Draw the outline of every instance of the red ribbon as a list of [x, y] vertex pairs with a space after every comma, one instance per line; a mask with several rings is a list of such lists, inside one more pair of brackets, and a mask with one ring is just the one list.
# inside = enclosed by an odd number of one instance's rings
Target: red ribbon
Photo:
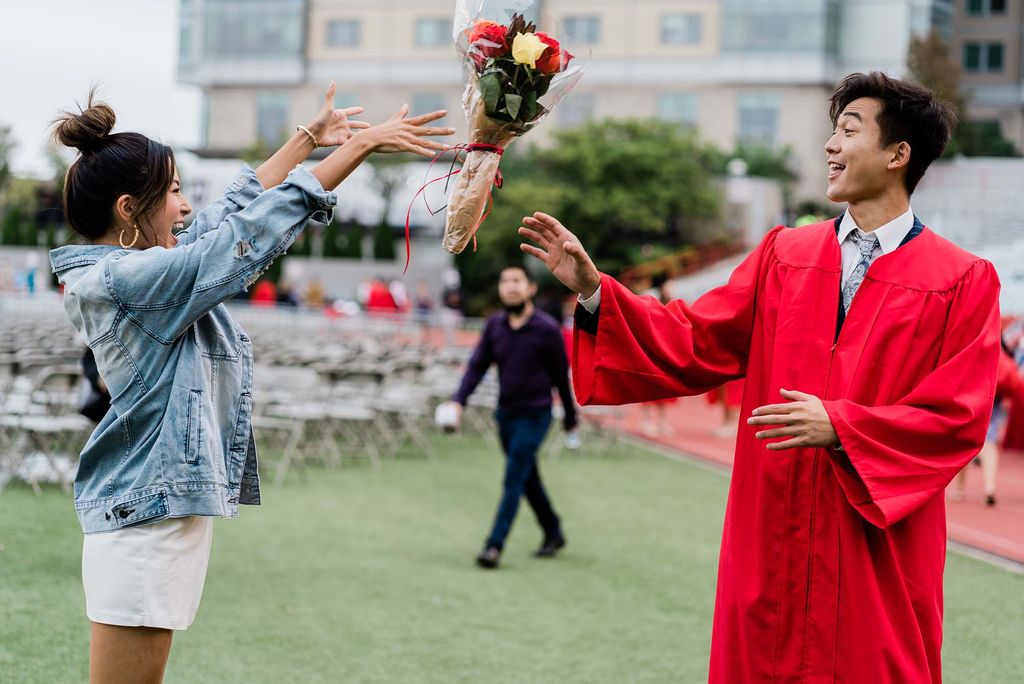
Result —
[[[476, 151], [492, 152], [501, 156], [505, 150], [502, 146], [479, 143], [462, 143], [434, 156], [424, 176], [429, 176], [431, 168], [448, 152], [455, 152], [449, 172], [445, 175], [426, 182], [421, 186], [414, 196], [408, 208], [405, 227], [406, 263], [402, 274], [406, 273], [411, 262], [411, 237], [410, 232], [411, 212], [414, 204], [422, 193], [424, 203], [431, 215], [435, 215], [445, 209], [447, 205], [434, 210], [429, 205], [425, 191], [431, 185], [442, 180], [446, 182], [444, 191], [447, 191], [450, 179], [460, 173], [462, 168], [456, 170], [454, 165], [465, 162], [461, 155]], [[474, 252], [476, 250], [476, 232], [492, 211], [493, 207], [493, 194], [489, 188], [488, 193], [488, 208], [477, 223], [472, 232]], [[500, 189], [503, 185], [503, 178], [500, 168], [495, 173], [494, 186]]]

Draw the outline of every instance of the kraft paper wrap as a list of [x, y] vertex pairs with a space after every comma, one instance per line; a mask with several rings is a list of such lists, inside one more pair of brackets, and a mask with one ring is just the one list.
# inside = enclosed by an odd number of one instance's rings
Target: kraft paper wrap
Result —
[[[488, 205], [488, 199], [500, 164], [501, 154], [485, 151], [472, 151], [467, 154], [448, 201], [446, 228], [442, 243], [443, 248], [453, 254], [461, 253], [472, 239], [475, 231]], [[493, 120], [485, 114], [483, 100], [477, 97], [474, 103], [470, 138], [472, 143], [496, 145], [503, 148], [523, 132], [509, 124]]]

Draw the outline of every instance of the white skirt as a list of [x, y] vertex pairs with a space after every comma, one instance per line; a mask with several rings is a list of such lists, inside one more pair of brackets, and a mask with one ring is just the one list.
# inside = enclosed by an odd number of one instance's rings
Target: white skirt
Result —
[[204, 586], [212, 544], [213, 518], [201, 516], [175, 518], [104, 533], [86, 535], [83, 546], [82, 570], [87, 616], [93, 622], [122, 626], [141, 626], [179, 630], [186, 630], [195, 618]]

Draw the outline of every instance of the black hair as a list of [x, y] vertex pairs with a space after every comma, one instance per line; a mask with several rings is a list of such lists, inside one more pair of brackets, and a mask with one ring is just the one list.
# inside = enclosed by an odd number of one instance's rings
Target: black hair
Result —
[[501, 269], [501, 274], [508, 270], [513, 269], [519, 270], [523, 272], [526, 278], [529, 283], [533, 283], [535, 282], [534, 278], [524, 264], [520, 263], [509, 263]]
[[830, 100], [830, 116], [834, 127], [847, 106], [855, 100], [866, 97], [881, 100], [882, 108], [876, 119], [881, 130], [882, 147], [905, 141], [912, 148], [905, 178], [907, 193], [911, 195], [930, 164], [941, 156], [952, 135], [957, 119], [953, 106], [922, 86], [890, 77], [880, 72], [849, 74], [836, 88]]
[[78, 149], [80, 154], [67, 171], [64, 190], [64, 209], [69, 224], [77, 233], [90, 240], [99, 238], [114, 226], [115, 204], [119, 196], [128, 194], [135, 199], [132, 220], [137, 222], [158, 209], [172, 183], [175, 165], [173, 152], [169, 147], [138, 133], [129, 132], [110, 134], [117, 119], [113, 109], [104, 103], [94, 102], [95, 88], [89, 94], [87, 106], [78, 113], [64, 112], [55, 120], [53, 137], [63, 145]]

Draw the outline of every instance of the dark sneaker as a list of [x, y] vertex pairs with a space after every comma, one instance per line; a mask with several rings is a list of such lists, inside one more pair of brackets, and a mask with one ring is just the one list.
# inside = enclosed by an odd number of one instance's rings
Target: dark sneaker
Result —
[[559, 534], [557, 536], [545, 538], [541, 546], [535, 551], [534, 556], [538, 558], [547, 558], [554, 557], [566, 544], [566, 540], [563, 535]]
[[489, 546], [484, 548], [476, 558], [477, 565], [486, 569], [494, 569], [498, 567], [501, 554], [501, 550], [496, 547]]

